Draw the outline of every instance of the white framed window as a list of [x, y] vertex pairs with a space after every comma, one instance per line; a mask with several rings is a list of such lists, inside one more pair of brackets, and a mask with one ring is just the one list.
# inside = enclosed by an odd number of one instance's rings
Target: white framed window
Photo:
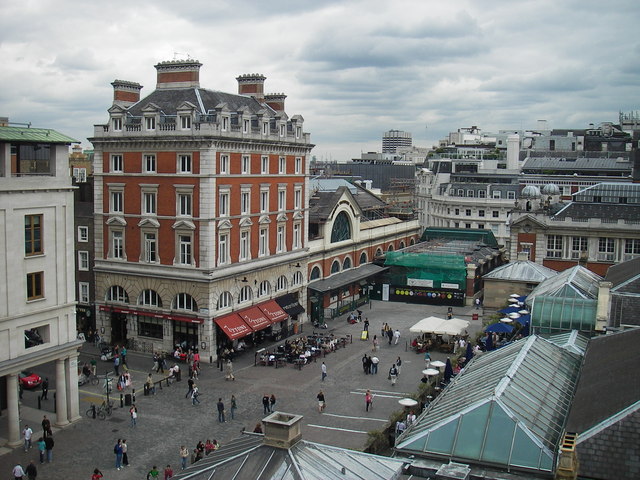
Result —
[[192, 217], [192, 193], [187, 193], [177, 192], [177, 216], [181, 216]]
[[495, 199], [500, 199], [502, 195], [501, 196], [501, 191], [497, 190], [493, 190], [495, 191], [492, 191], [492, 198]]
[[552, 258], [562, 258], [563, 240], [562, 236], [558, 235], [547, 235], [547, 251], [546, 256]]
[[118, 285], [112, 285], [107, 292], [105, 300], [110, 302], [129, 303], [129, 298], [127, 293], [124, 288]]
[[156, 129], [156, 118], [152, 116], [149, 116], [145, 117], [145, 129], [148, 131], [152, 131]]
[[79, 226], [78, 229], [78, 242], [88, 242], [89, 238], [89, 227], [87, 226]]
[[230, 260], [229, 251], [229, 234], [226, 232], [219, 234], [218, 245], [218, 264], [223, 265], [228, 264]]
[[269, 157], [267, 156], [262, 156], [261, 159], [261, 174], [268, 174], [269, 172]]
[[302, 127], [298, 126], [296, 128], [296, 138], [300, 138], [302, 133]]
[[296, 157], [295, 160], [295, 173], [297, 174], [301, 174], [302, 172], [302, 158], [300, 157]]
[[121, 131], [122, 129], [122, 118], [118, 117], [114, 117], [116, 118], [112, 118], [112, 127], [114, 131]]
[[219, 193], [219, 198], [218, 211], [220, 217], [225, 217], [229, 215], [229, 195], [230, 195], [228, 191], [223, 191]]
[[630, 260], [640, 256], [640, 239], [624, 239], [624, 260]]
[[110, 257], [114, 259], [124, 259], [124, 236], [123, 231], [119, 230], [111, 230], [111, 251]]
[[143, 260], [148, 263], [158, 263], [157, 248], [157, 236], [155, 232], [145, 232], [143, 235]]
[[288, 286], [287, 278], [283, 275], [277, 278], [275, 289], [276, 292], [284, 290], [286, 290]]
[[146, 289], [141, 292], [138, 301], [139, 305], [149, 306], [161, 308], [162, 306], [162, 301], [160, 295], [154, 290], [150, 289]]
[[262, 281], [259, 286], [258, 289], [258, 297], [262, 297], [267, 296], [270, 294], [271, 290], [271, 286], [269, 282], [267, 281]]
[[244, 174], [249, 174], [250, 172], [250, 156], [248, 155], [243, 155], [241, 159], [241, 173]]
[[178, 162], [177, 169], [178, 173], [192, 173], [192, 158], [190, 154], [178, 154]]
[[493, 210], [492, 213], [492, 217], [495, 218], [499, 218], [500, 214], [499, 216], [499, 211]]
[[222, 131], [227, 131], [229, 128], [229, 117], [225, 116], [223, 116], [222, 119]]
[[88, 271], [89, 269], [89, 252], [87, 251], [78, 251], [78, 269], [81, 271]]
[[239, 260], [244, 261], [250, 259], [250, 233], [247, 229], [240, 232], [239, 258]]
[[143, 155], [143, 164], [144, 172], [147, 173], [155, 173], [157, 172], [157, 168], [156, 155], [154, 154], [147, 154]]
[[229, 172], [229, 156], [225, 154], [220, 156], [220, 174], [228, 174]]
[[110, 213], [123, 213], [123, 190], [110, 190]]
[[266, 187], [261, 187], [260, 196], [260, 211], [261, 213], [265, 213], [269, 211], [269, 188], [268, 186]]
[[508, 191], [507, 194], [507, 199], [512, 199], [512, 200], [516, 198], [516, 195], [514, 191]]
[[243, 133], [249, 133], [250, 125], [250, 121], [247, 119], [243, 119]]
[[263, 122], [262, 125], [262, 135], [267, 135], [269, 131], [269, 123], [267, 122]]
[[598, 261], [614, 261], [615, 257], [615, 242], [613, 238], [605, 237], [600, 237], [598, 243]]
[[259, 229], [259, 243], [258, 256], [261, 257], [267, 256], [269, 254], [268, 245], [268, 227], [264, 227]]
[[123, 156], [120, 154], [115, 154], [111, 155], [111, 172], [114, 173], [122, 173], [123, 171]]
[[479, 209], [478, 212], [478, 216], [481, 217], [485, 217], [485, 210], [481, 209]]
[[467, 190], [467, 197], [472, 197], [476, 196], [474, 194], [474, 190]]
[[246, 286], [240, 290], [238, 302], [241, 303], [247, 302], [251, 300], [252, 300], [253, 294], [251, 288], [252, 287]]
[[302, 207], [302, 191], [301, 187], [296, 187], [294, 191], [294, 209], [299, 211]]
[[293, 228], [293, 243], [292, 248], [294, 249], [298, 249], [302, 247], [301, 240], [301, 227], [300, 223], [294, 223]]
[[81, 303], [89, 303], [90, 300], [89, 295], [89, 283], [87, 282], [79, 282], [78, 287], [79, 287], [78, 294], [78, 301]]
[[181, 115], [180, 117], [180, 121], [181, 129], [185, 130], [186, 129], [191, 129], [191, 123], [192, 119], [190, 115]]
[[280, 127], [280, 137], [284, 137], [286, 133], [286, 126], [285, 124], [281, 124]]
[[153, 191], [142, 191], [142, 215], [156, 215], [157, 192]]
[[176, 295], [173, 302], [173, 309], [193, 311], [197, 311], [197, 304], [192, 296], [186, 293], [181, 293]]
[[216, 307], [218, 310], [231, 307], [232, 303], [232, 295], [227, 291], [221, 293], [218, 299]]
[[241, 214], [246, 215], [250, 213], [250, 191], [245, 190], [241, 192], [240, 205]]
[[286, 174], [286, 157], [279, 157], [279, 164], [278, 162], [279, 169], [278, 167], [279, 174]]
[[178, 234], [178, 264], [183, 265], [193, 265], [192, 244], [192, 239], [191, 235], [183, 234]]
[[276, 253], [280, 253], [284, 252], [286, 247], [285, 242], [286, 237], [285, 235], [286, 231], [285, 229], [285, 225], [278, 225], [277, 230], [277, 232]]
[[286, 189], [281, 187], [278, 191], [278, 210], [283, 212], [286, 208]]
[[302, 285], [303, 281], [303, 277], [302, 273], [298, 271], [299, 272], [295, 272], [292, 277], [292, 286]]
[[571, 253], [571, 259], [579, 259], [584, 252], [585, 254], [588, 250], [588, 238], [580, 236], [572, 236]]
[[479, 190], [478, 193], [478, 197], [481, 198], [486, 198], [486, 191], [484, 190]]

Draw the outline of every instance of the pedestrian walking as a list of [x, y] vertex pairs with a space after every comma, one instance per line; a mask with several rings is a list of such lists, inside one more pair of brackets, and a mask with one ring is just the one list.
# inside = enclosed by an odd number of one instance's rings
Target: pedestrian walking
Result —
[[367, 390], [365, 394], [365, 399], [366, 409], [367, 413], [371, 407], [372, 408], [373, 395], [372, 394], [370, 390]]
[[168, 480], [172, 478], [173, 478], [173, 469], [172, 469], [170, 464], [167, 464], [167, 465], [164, 470], [164, 480]]
[[269, 401], [270, 411], [270, 412], [274, 412], [275, 408], [276, 400], [276, 398], [274, 394], [271, 394]]
[[122, 449], [122, 463], [123, 467], [130, 466], [129, 464], [128, 453], [128, 449], [127, 440], [123, 439], [121, 443]]
[[189, 455], [189, 450], [183, 445], [180, 447], [179, 454], [181, 462], [181, 469], [183, 470], [187, 468], [187, 466]]
[[49, 384], [48, 377], [45, 377], [45, 378], [41, 385], [42, 394], [41, 395], [41, 400], [48, 400], [48, 394]]
[[48, 436], [44, 438], [46, 453], [47, 462], [50, 463], [52, 462], [52, 451], [55, 443], [52, 436]]
[[363, 325], [363, 330], [368, 331], [369, 329], [369, 322], [367, 317], [366, 316]]
[[424, 356], [425, 364], [425, 368], [429, 368], [430, 363], [431, 359], [430, 353], [427, 351], [426, 351]]
[[198, 398], [200, 394], [198, 388], [196, 384], [194, 384], [193, 387], [191, 396], [192, 402], [193, 407], [194, 405], [195, 407], [196, 403], [200, 404], [199, 398]]
[[324, 361], [323, 360], [321, 367], [321, 380], [324, 381], [327, 375], [327, 367]]
[[91, 480], [99, 480], [103, 478], [103, 475], [101, 471], [97, 468], [95, 468], [92, 475]]
[[400, 375], [401, 371], [402, 362], [400, 356], [398, 356], [396, 361], [395, 363], [397, 371], [397, 375]]
[[394, 344], [397, 345], [400, 337], [400, 331], [397, 329], [396, 329], [393, 335], [394, 339]]
[[221, 423], [225, 423], [225, 411], [224, 404], [221, 397], [220, 399], [219, 397], [217, 404], [218, 417], [218, 421]]
[[265, 415], [269, 413], [270, 413], [270, 406], [269, 399], [270, 401], [269, 395], [265, 393], [262, 399], [263, 408], [263, 412]]
[[22, 480], [25, 474], [24, 470], [20, 464], [16, 464], [18, 465], [15, 465], [12, 471], [13, 477], [14, 475], [15, 480]]
[[33, 432], [31, 428], [27, 425], [25, 423], [25, 427], [22, 432], [24, 441], [24, 451], [27, 452], [31, 447], [32, 449], [32, 438]]
[[232, 395], [231, 398], [230, 403], [230, 407], [231, 419], [233, 420], [235, 417], [235, 412], [237, 409], [237, 404], [236, 399], [234, 395]]
[[388, 326], [387, 325], [387, 329], [386, 333], [388, 338], [388, 344], [390, 345], [392, 344], [393, 334], [393, 330]]
[[37, 442], [37, 445], [39, 453], [39, 458], [40, 464], [43, 464], [45, 459], [46, 451], [46, 444], [43, 437], [40, 437]]
[[367, 374], [369, 373], [367, 366], [367, 354], [365, 353], [362, 358], [362, 362], [364, 373]]
[[372, 342], [372, 351], [374, 352], [378, 350], [379, 345], [379, 341], [377, 337], [377, 335], [374, 335]]
[[122, 467], [122, 460], [123, 452], [121, 443], [121, 439], [118, 439], [115, 445], [114, 444], [115, 464], [115, 468], [119, 471]]
[[147, 474], [147, 480], [154, 480], [159, 478], [159, 472], [156, 465], [153, 465], [153, 466], [149, 472]]
[[32, 459], [27, 467], [26, 466], [25, 472], [27, 476], [28, 480], [36, 480], [38, 472], [33, 460]]
[[323, 412], [326, 406], [325, 397], [325, 396], [322, 390], [321, 389], [317, 395], [318, 405], [318, 410], [321, 414]]
[[371, 373], [373, 374], [377, 374], [378, 372], [379, 357], [375, 356], [375, 355], [371, 357]]
[[[226, 373], [225, 376], [225, 380], [235, 380], [235, 377], [233, 373], [233, 365], [231, 359], [228, 359], [225, 365], [225, 369]], [[194, 364], [195, 366], [195, 361]]]
[[135, 404], [133, 404], [129, 410], [130, 415], [130, 419], [131, 425], [130, 423], [131, 428], [135, 428], [137, 424], [137, 420], [138, 414], [137, 408]]
[[194, 378], [189, 378], [188, 381], [188, 390], [185, 396], [185, 398], [186, 398], [192, 395], [193, 391], [193, 387], [195, 383], [193, 379]]
[[395, 364], [393, 364], [390, 369], [389, 372], [389, 378], [391, 381], [392, 386], [396, 386], [395, 385], [397, 378], [397, 368]]
[[128, 368], [128, 366], [126, 362], [127, 350], [124, 344], [120, 352], [120, 358], [121, 358], [120, 362], [123, 367], [123, 369], [127, 370]]
[[114, 371], [116, 379], [117, 378], [119, 377], [120, 358], [119, 355], [115, 355], [113, 363]]
[[481, 305], [481, 301], [480, 298], [476, 298], [475, 301], [475, 309], [478, 310], [479, 310]]
[[371, 373], [372, 363], [372, 361], [371, 356], [367, 356], [366, 365], [366, 373], [369, 374]]
[[52, 434], [51, 425], [50, 421], [45, 414], [43, 417], [42, 423], [43, 433], [44, 436], [51, 436]]

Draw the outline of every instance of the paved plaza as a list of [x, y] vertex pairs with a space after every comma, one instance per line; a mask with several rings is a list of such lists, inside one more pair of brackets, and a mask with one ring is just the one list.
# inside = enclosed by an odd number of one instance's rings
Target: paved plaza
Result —
[[[352, 335], [352, 343], [300, 369], [289, 365], [279, 368], [254, 365], [254, 350], [244, 352], [234, 360], [235, 381], [225, 381], [223, 372], [211, 364], [203, 364], [198, 384], [201, 403], [195, 406], [185, 396], [187, 389], [186, 374], [181, 381], [157, 391], [156, 396], [142, 396], [142, 386], [152, 365], [151, 355], [129, 352], [128, 361], [133, 378], [139, 415], [137, 427], [130, 428], [128, 407], [118, 408], [105, 421], [89, 419], [84, 415], [91, 402], [102, 402], [101, 386], [80, 386], [80, 407], [82, 419], [62, 429], [54, 428], [55, 445], [52, 464], [39, 465], [37, 447], [26, 453], [20, 448], [0, 447], [0, 476], [9, 477], [13, 465], [20, 463], [25, 467], [32, 458], [38, 467], [40, 479], [74, 479], [89, 478], [94, 468], [99, 468], [107, 479], [142, 479], [154, 464], [161, 470], [167, 464], [179, 469], [179, 446], [186, 445], [191, 451], [199, 440], [216, 439], [222, 444], [239, 435], [242, 429], [252, 430], [263, 416], [262, 398], [265, 393], [277, 396], [276, 410], [303, 415], [303, 437], [307, 440], [346, 448], [363, 449], [368, 431], [382, 429], [392, 412], [401, 408], [398, 400], [416, 391], [424, 368], [423, 356], [412, 351], [407, 345], [413, 337], [408, 329], [420, 319], [432, 315], [446, 317], [447, 307], [419, 305], [373, 301], [373, 306], [363, 306], [363, 319], [368, 316], [370, 335], [379, 334], [384, 321], [402, 333], [397, 346], [382, 340], [377, 354], [380, 359], [379, 374], [364, 375], [361, 360], [364, 353], [371, 354], [372, 342], [359, 340], [363, 323], [349, 325], [345, 316], [328, 321], [330, 331], [337, 336]], [[44, 414], [54, 421], [53, 401], [43, 402], [42, 410], [37, 410], [37, 392], [25, 392], [21, 408], [21, 430], [27, 422], [33, 427], [35, 440], [41, 435], [40, 423]], [[116, 472], [113, 445], [118, 438], [127, 438], [130, 466]], [[454, 316], [471, 321], [468, 332], [473, 339], [482, 326], [482, 313], [478, 320], [472, 320], [473, 307], [453, 307]], [[402, 360], [402, 371], [395, 386], [386, 378], [389, 368], [399, 355]], [[80, 363], [97, 357], [97, 349], [85, 343], [80, 356]], [[218, 423], [216, 406], [219, 396], [224, 400], [227, 414], [226, 423]], [[318, 413], [316, 395], [322, 388], [328, 404], [324, 413]], [[364, 393], [369, 388], [374, 394], [373, 410], [365, 411]], [[238, 408], [234, 421], [229, 416], [230, 398], [233, 393], [237, 397]], [[0, 418], [0, 437], [7, 438], [7, 416]], [[99, 374], [111, 368], [111, 363], [98, 360]], [[328, 377], [321, 382], [321, 361], [327, 364]], [[310, 334], [314, 329], [307, 323], [300, 334]], [[432, 359], [446, 359], [445, 355], [434, 352]], [[283, 342], [259, 346], [269, 348]], [[163, 375], [154, 373], [154, 378], [159, 380]], [[115, 406], [120, 407], [119, 396]]]

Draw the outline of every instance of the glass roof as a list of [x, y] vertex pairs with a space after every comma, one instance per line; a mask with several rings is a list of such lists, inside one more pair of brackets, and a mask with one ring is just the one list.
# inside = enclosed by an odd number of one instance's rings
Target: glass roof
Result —
[[396, 449], [402, 452], [431, 457], [480, 464], [546, 471], [552, 470], [577, 379], [582, 358], [536, 335], [475, 358], [469, 364], [440, 395], [419, 418], [396, 442]]
[[551, 342], [574, 353], [584, 355], [589, 341], [589, 337], [575, 330], [571, 330], [573, 331], [550, 335], [547, 339]]
[[594, 332], [596, 323], [597, 304], [597, 300], [574, 298], [558, 298], [546, 296], [539, 296], [533, 300], [531, 312], [531, 324], [532, 332], [538, 334], [542, 334], [566, 332], [577, 330], [590, 335]]
[[575, 266], [561, 272], [555, 276], [541, 282], [527, 297], [526, 302], [529, 306], [537, 296], [542, 295], [557, 297], [561, 297], [591, 299], [597, 299], [599, 282], [603, 279], [583, 266]]

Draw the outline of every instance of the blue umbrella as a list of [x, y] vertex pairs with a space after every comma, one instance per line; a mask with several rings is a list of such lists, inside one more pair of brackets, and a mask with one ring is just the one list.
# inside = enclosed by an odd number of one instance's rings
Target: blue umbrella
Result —
[[513, 331], [513, 327], [510, 325], [503, 323], [496, 323], [489, 325], [485, 330], [485, 332], [508, 333], [510, 333]]
[[520, 334], [524, 337], [529, 335], [530, 333], [529, 329], [529, 325], [527, 324], [520, 332]]
[[512, 313], [517, 312], [522, 308], [518, 306], [513, 306], [511, 307], [507, 307], [498, 311], [499, 313], [508, 314]]
[[488, 351], [490, 351], [494, 349], [493, 342], [493, 336], [489, 333], [487, 336], [485, 344], [485, 349]]
[[448, 383], [453, 375], [453, 370], [450, 358], [447, 358], [445, 367], [444, 372], [444, 379], [445, 383]]
[[525, 314], [527, 315], [523, 315], [516, 320], [519, 323], [523, 326], [528, 326], [531, 320], [531, 315], [529, 314]]
[[527, 297], [525, 294], [525, 296], [521, 296], [517, 298], [519, 302], [525, 302], [525, 301]]
[[472, 360], [473, 356], [474, 356], [472, 347], [470, 342], [467, 343], [467, 344], [465, 356], [466, 362], [465, 360], [465, 365]]

